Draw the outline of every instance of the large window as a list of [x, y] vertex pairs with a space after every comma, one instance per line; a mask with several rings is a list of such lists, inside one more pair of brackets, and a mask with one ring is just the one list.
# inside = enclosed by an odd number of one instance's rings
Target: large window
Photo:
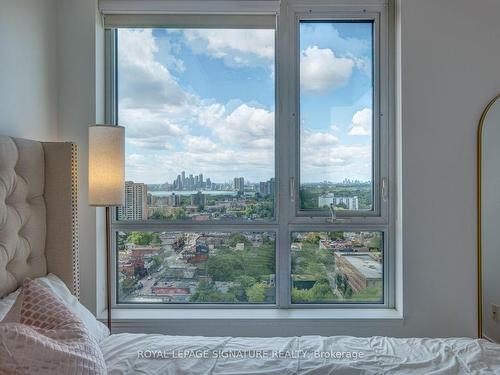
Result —
[[388, 19], [385, 7], [336, 12], [335, 6], [309, 9], [293, 8], [278, 15], [216, 15], [114, 16], [106, 30], [107, 82], [107, 121], [118, 123], [126, 128], [126, 162], [125, 205], [113, 211], [111, 226], [114, 252], [114, 306], [204, 306], [293, 308], [312, 307], [391, 307], [393, 303], [392, 263], [391, 162], [392, 133], [390, 122]]

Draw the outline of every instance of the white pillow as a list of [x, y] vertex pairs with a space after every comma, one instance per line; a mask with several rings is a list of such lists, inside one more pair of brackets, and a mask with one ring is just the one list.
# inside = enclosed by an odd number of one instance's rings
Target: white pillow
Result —
[[[97, 320], [94, 315], [73, 296], [63, 281], [53, 274], [49, 274], [46, 276], [35, 279], [42, 285], [50, 290], [53, 295], [64, 303], [67, 308], [83, 321], [89, 331], [95, 338], [99, 342], [110, 335], [109, 329], [102, 323]], [[10, 310], [14, 304], [20, 292], [21, 287], [19, 289], [0, 299], [0, 321], [4, 319], [5, 316]]]
[[2, 321], [6, 315], [10, 310], [14, 304], [20, 292], [20, 287], [19, 289], [2, 298], [0, 298], [0, 321]]
[[99, 342], [110, 335], [110, 331], [104, 324], [97, 320], [93, 314], [84, 306], [79, 301], [74, 295], [73, 296], [63, 281], [53, 274], [48, 274], [47, 276], [35, 279], [45, 286], [58, 298], [77, 316], [82, 320], [89, 331], [96, 339]]

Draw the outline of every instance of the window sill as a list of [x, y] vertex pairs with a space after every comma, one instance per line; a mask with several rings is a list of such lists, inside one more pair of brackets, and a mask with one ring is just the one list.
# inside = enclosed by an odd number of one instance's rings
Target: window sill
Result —
[[[367, 321], [371, 320], [376, 321], [388, 321], [403, 322], [404, 318], [402, 313], [395, 309], [351, 309], [347, 308], [337, 309], [251, 309], [158, 309], [142, 309], [113, 309], [112, 314], [113, 322], [148, 321], [173, 320], [200, 320], [204, 321], [215, 320], [301, 320], [318, 320]], [[104, 311], [97, 317], [102, 320], [106, 320], [106, 311]]]

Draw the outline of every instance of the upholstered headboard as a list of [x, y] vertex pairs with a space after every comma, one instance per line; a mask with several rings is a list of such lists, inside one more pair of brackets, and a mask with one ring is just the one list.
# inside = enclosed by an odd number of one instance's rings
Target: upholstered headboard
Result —
[[77, 223], [76, 144], [64, 142], [41, 142], [4, 136], [0, 136], [0, 297], [17, 289], [26, 277], [39, 277], [51, 272], [61, 278], [75, 295], [79, 297], [78, 229]]

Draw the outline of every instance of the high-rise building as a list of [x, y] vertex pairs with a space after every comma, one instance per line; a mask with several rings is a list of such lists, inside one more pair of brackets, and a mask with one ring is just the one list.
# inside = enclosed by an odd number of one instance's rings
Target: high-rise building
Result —
[[204, 188], [203, 174], [200, 174], [199, 177], [199, 188], [202, 189]]
[[181, 184], [181, 189], [185, 189], [186, 187], [186, 180], [185, 171], [182, 171], [181, 174], [181, 180], [182, 186]]
[[328, 194], [323, 194], [318, 197], [318, 207], [320, 208], [329, 207], [332, 203], [336, 206], [341, 205], [345, 206], [349, 210], [358, 210], [358, 196], [348, 197], [337, 197], [332, 193]]
[[174, 207], [177, 207], [181, 205], [181, 195], [179, 194], [172, 193], [171, 195], [167, 197], [167, 204]]
[[234, 180], [234, 184], [233, 186], [235, 191], [240, 192], [244, 192], [244, 177], [235, 177]]
[[274, 195], [275, 185], [275, 180], [276, 179], [272, 178], [269, 180], [264, 182], [260, 182], [258, 186], [258, 192], [263, 196]]
[[125, 181], [125, 205], [118, 208], [118, 216], [120, 220], [146, 220], [148, 215], [147, 204], [147, 186], [143, 183], [135, 183], [132, 181]]
[[259, 193], [263, 196], [265, 196], [269, 194], [268, 189], [268, 182], [260, 182], [259, 185]]
[[192, 194], [191, 197], [191, 205], [194, 206], [204, 206], [206, 203], [206, 198], [204, 194], [199, 191], [195, 194]]
[[274, 196], [275, 192], [275, 178], [271, 178], [269, 181], [269, 183], [270, 195]]
[[211, 190], [212, 186], [211, 180], [212, 179], [208, 178], [206, 180], [206, 189]]

